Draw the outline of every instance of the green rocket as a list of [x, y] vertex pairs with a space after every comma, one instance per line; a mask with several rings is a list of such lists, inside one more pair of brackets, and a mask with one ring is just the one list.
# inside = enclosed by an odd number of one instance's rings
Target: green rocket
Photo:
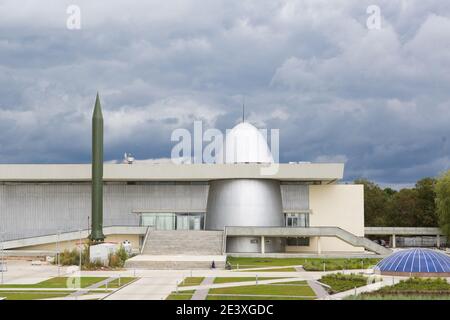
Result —
[[91, 208], [92, 222], [92, 230], [90, 235], [90, 239], [95, 242], [103, 242], [105, 237], [103, 233], [103, 117], [98, 93], [97, 93], [93, 115], [92, 122], [92, 180], [91, 200], [92, 204]]

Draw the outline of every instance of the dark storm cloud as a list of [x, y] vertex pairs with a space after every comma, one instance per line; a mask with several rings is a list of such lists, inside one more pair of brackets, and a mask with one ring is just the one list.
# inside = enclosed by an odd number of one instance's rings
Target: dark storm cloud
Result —
[[[194, 120], [204, 120], [204, 127], [231, 128], [241, 117], [241, 103], [245, 95], [248, 120], [260, 127], [280, 128], [281, 148], [280, 161], [346, 162], [346, 181], [365, 176], [384, 184], [399, 185], [408, 184], [423, 176], [435, 175], [449, 167], [450, 112], [450, 5], [443, 1], [378, 1], [382, 16], [382, 30], [368, 30], [366, 8], [372, 1], [213, 1], [173, 0], [169, 1], [50, 1], [2, 1], [0, 5], [0, 162], [35, 163], [89, 162], [90, 158], [90, 119], [96, 91], [100, 91], [105, 117], [105, 154], [108, 160], [120, 159], [124, 152], [132, 152], [138, 159], [167, 158], [173, 145], [170, 141], [171, 130], [182, 127], [192, 130]], [[78, 4], [81, 10], [81, 31], [66, 30], [66, 10], [69, 4]]]

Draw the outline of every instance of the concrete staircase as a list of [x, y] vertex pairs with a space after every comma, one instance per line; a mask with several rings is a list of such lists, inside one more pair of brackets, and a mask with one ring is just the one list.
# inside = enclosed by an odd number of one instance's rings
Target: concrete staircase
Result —
[[195, 269], [210, 269], [213, 260], [216, 268], [221, 269], [225, 268], [226, 257], [223, 253], [223, 231], [210, 231], [178, 230], [174, 231], [158, 230], [149, 230], [146, 235], [140, 255], [127, 260], [125, 266], [126, 268], [147, 269], [182, 269], [186, 270]]
[[178, 230], [174, 231], [150, 230], [148, 235], [141, 254], [150, 255], [222, 255], [223, 237], [223, 231], [210, 231]]

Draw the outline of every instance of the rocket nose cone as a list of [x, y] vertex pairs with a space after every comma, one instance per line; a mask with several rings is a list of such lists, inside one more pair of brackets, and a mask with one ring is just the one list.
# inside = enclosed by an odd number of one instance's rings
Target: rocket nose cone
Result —
[[100, 101], [98, 92], [97, 94], [94, 109], [93, 115], [94, 119], [95, 117], [102, 118], [102, 113]]

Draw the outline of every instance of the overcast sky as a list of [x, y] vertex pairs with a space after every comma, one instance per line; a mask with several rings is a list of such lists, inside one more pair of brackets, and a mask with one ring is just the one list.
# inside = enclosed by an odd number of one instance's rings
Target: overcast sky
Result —
[[[260, 0], [248, 1], [195, 1], [191, 0], [145, 1], [52, 1], [0, 1], [0, 163], [85, 163], [90, 161], [90, 122], [96, 91], [100, 92], [105, 120], [105, 160], [121, 159], [124, 152], [131, 152], [138, 159], [168, 158], [174, 143], [169, 140], [174, 128], [193, 129], [193, 120], [203, 120], [205, 127], [231, 128], [240, 121], [242, 98], [245, 94], [248, 121], [261, 128], [280, 128], [280, 161], [346, 162], [345, 181], [365, 177], [385, 185], [399, 186], [408, 185], [425, 176], [435, 176], [450, 166], [450, 1], [436, 0], [331, 1], [327, 0], [295, 1]], [[81, 30], [70, 30], [66, 28], [67, 7], [75, 3], [81, 10]], [[381, 30], [368, 30], [366, 8], [373, 3], [381, 8]]]

